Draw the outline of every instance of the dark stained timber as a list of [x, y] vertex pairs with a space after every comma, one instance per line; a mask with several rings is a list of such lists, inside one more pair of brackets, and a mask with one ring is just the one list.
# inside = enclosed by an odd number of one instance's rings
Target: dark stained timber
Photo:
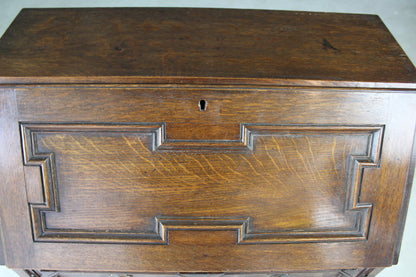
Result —
[[[26, 166], [40, 166], [45, 203], [30, 203], [34, 236], [35, 241], [53, 241], [129, 243], [168, 243], [168, 230], [238, 230], [237, 243], [281, 243], [352, 240], [366, 239], [371, 213], [372, 204], [358, 203], [364, 169], [378, 167], [380, 157], [383, 126], [319, 126], [242, 124], [241, 140], [235, 141], [191, 141], [165, 140], [164, 124], [28, 124], [21, 124], [24, 162]], [[88, 176], [83, 185], [89, 186], [88, 180], [117, 186], [121, 179], [106, 176], [105, 171], [111, 166], [114, 172], [137, 181], [135, 194], [142, 194], [141, 182], [145, 183], [143, 190], [158, 191], [167, 179], [176, 179], [177, 185], [183, 187], [184, 202], [192, 200], [193, 186], [206, 186], [200, 199], [209, 198], [210, 188], [205, 185], [209, 179], [219, 178], [217, 185], [224, 185], [224, 196], [230, 189], [241, 195], [247, 194], [261, 185], [276, 193], [296, 184], [302, 189], [308, 188], [304, 178], [315, 179], [314, 185], [318, 186], [336, 176], [320, 176], [325, 169], [321, 168], [323, 159], [330, 159], [337, 175], [336, 185], [341, 187], [344, 197], [345, 213], [354, 215], [349, 225], [342, 227], [299, 228], [292, 230], [287, 226], [265, 231], [254, 229], [250, 221], [256, 221], [249, 211], [242, 217], [235, 213], [244, 205], [233, 207], [226, 217], [210, 216], [211, 211], [204, 214], [193, 204], [193, 213], [201, 213], [200, 217], [171, 215], [160, 206], [153, 212], [151, 229], [140, 232], [121, 230], [115, 232], [108, 229], [98, 230], [47, 227], [47, 215], [51, 211], [59, 212], [58, 177], [55, 155], [59, 155], [59, 164], [64, 168], [66, 158], [81, 164], [86, 168], [76, 170], [78, 176]], [[326, 142], [327, 153], [316, 152], [317, 138]], [[219, 162], [227, 159], [240, 166], [224, 170]], [[272, 218], [279, 220], [279, 209], [266, 215], [266, 222], [270, 227]], [[351, 152], [344, 152], [341, 157], [345, 161], [336, 161], [337, 149], [349, 148]], [[118, 167], [113, 163], [106, 164], [108, 158], [119, 154]], [[246, 188], [242, 186], [240, 177], [250, 178]], [[230, 195], [222, 205], [230, 204], [236, 195]], [[256, 200], [246, 196], [242, 201], [249, 203]], [[298, 148], [307, 143], [308, 153]], [[343, 164], [345, 173], [336, 168], [339, 163]], [[191, 208], [179, 203], [180, 209], [185, 211]], [[346, 137], [358, 145], [347, 145]], [[289, 164], [303, 164], [304, 168], [296, 168]], [[137, 196], [136, 202], [149, 196]], [[117, 153], [110, 150], [118, 144]], [[75, 182], [80, 181], [75, 177], [69, 177]], [[300, 193], [295, 190], [290, 197]], [[77, 165], [70, 163], [70, 169]], [[258, 214], [266, 213], [259, 209]], [[88, 156], [91, 161], [83, 160]], [[191, 165], [198, 164], [200, 169]], [[65, 182], [66, 187], [72, 183]], [[115, 143], [114, 138], [121, 140]], [[136, 160], [134, 165], [130, 159]], [[300, 159], [294, 163], [292, 159]], [[302, 177], [302, 170], [306, 171]], [[147, 208], [137, 207], [142, 210]]]
[[131, 276], [200, 274], [265, 276], [354, 277], [374, 276], [382, 269], [397, 263], [415, 166], [416, 96], [416, 70], [377, 15], [259, 10], [159, 8], [67, 8], [63, 9], [23, 9], [0, 40], [0, 260], [23, 276], [101, 277], [110, 275]]

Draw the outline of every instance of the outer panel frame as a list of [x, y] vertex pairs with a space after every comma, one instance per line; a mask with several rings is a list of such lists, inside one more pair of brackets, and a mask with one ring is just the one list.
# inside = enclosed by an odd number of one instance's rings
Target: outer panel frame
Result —
[[[331, 268], [382, 267], [391, 265], [401, 223], [398, 219], [403, 205], [403, 197], [395, 198], [393, 202], [388, 196], [405, 194], [406, 173], [409, 169], [416, 114], [413, 108], [416, 102], [414, 94], [397, 92], [364, 90], [356, 91], [336, 89], [330, 91], [319, 89], [293, 88], [252, 89], [232, 90], [233, 103], [226, 98], [221, 111], [234, 110], [238, 107], [243, 107], [244, 113], [240, 111], [233, 117], [223, 114], [217, 121], [220, 127], [215, 136], [223, 136], [225, 128], [220, 125], [235, 124], [231, 119], [245, 116], [252, 118], [259, 116], [258, 108], [263, 105], [263, 122], [272, 124], [273, 118], [284, 124], [320, 124], [383, 125], [385, 129], [379, 174], [369, 171], [367, 176], [378, 181], [377, 190], [367, 192], [366, 198], [374, 200], [375, 206], [369, 232], [368, 240], [356, 242], [290, 244], [269, 245], [236, 245], [236, 232], [197, 230], [185, 233], [179, 230], [173, 232], [171, 245], [148, 246], [107, 244], [33, 242], [25, 189], [23, 184], [8, 188], [1, 195], [3, 201], [14, 195], [9, 190], [21, 190], [20, 201], [13, 201], [15, 208], [12, 214], [19, 214], [13, 224], [1, 227], [6, 231], [5, 241], [8, 267], [37, 268], [56, 270], [116, 271], [127, 272], [206, 272], [241, 271], [243, 265], [245, 272], [285, 271], [320, 270]], [[1, 124], [10, 131], [8, 137], [13, 143], [14, 149], [20, 152], [19, 122], [58, 123], [70, 123], [79, 122], [80, 116], [87, 114], [81, 109], [101, 103], [100, 112], [90, 111], [90, 116], [83, 119], [92, 122], [106, 122], [110, 112], [114, 122], [131, 122], [134, 117], [137, 122], [152, 110], [154, 117], [166, 122], [167, 133], [172, 122], [166, 116], [169, 109], [175, 110], [178, 106], [196, 103], [202, 98], [208, 100], [212, 113], [197, 116], [191, 121], [202, 123], [195, 128], [201, 133], [208, 129], [203, 118], [212, 118], [216, 110], [212, 108], [230, 88], [182, 87], [170, 91], [163, 88], [153, 87], [128, 86], [117, 89], [104, 86], [60, 87], [45, 86], [31, 89], [16, 88], [18, 112], [13, 106], [14, 93], [9, 90], [4, 103], [9, 103], [8, 117]], [[120, 100], [129, 99], [132, 103], [130, 113], [120, 110], [111, 101], [112, 97]], [[23, 174], [23, 156], [16, 155], [14, 170]], [[156, 100], [164, 109], [155, 112], [149, 104]], [[182, 123], [188, 112], [170, 119]], [[205, 244], [192, 239], [199, 236], [207, 236]], [[133, 109], [137, 103], [146, 103], [140, 111]], [[70, 100], [83, 99], [78, 107]], [[57, 105], [46, 110], [51, 100]], [[2, 209], [2, 225], [4, 221], [6, 211]], [[8, 143], [3, 142], [1, 146], [4, 152]], [[10, 249], [18, 249], [14, 255], [10, 255]], [[301, 262], [295, 258], [301, 255], [305, 258]], [[13, 236], [16, 232], [20, 232], [18, 238]], [[188, 92], [179, 94], [174, 91], [184, 91]], [[104, 100], [103, 94], [111, 100]], [[186, 243], [193, 240], [192, 246]], [[197, 109], [188, 111], [194, 113]], [[228, 135], [230, 139], [236, 136]], [[385, 217], [387, 211], [390, 217]], [[302, 112], [307, 105], [307, 110]]]

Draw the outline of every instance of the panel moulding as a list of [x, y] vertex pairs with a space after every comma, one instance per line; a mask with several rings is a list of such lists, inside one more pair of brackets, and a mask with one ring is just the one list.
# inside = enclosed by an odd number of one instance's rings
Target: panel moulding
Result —
[[[353, 241], [367, 239], [372, 207], [372, 203], [360, 203], [359, 198], [363, 174], [366, 168], [379, 168], [384, 125], [360, 126], [320, 125], [279, 125], [241, 124], [241, 139], [232, 141], [165, 140], [165, 123], [111, 124], [88, 124], [20, 123], [24, 165], [40, 167], [41, 177], [45, 202], [41, 203], [29, 203], [33, 236], [33, 240], [37, 242], [76, 242], [154, 244], [169, 244], [169, 230], [236, 230], [238, 244], [289, 243]], [[242, 218], [228, 217], [190, 217], [158, 216], [154, 218], [154, 232], [112, 231], [108, 232], [92, 230], [64, 229], [58, 229], [48, 228], [45, 217], [47, 212], [60, 212], [58, 184], [54, 153], [39, 153], [37, 143], [37, 134], [42, 133], [67, 133], [70, 132], [105, 132], [121, 134], [132, 133], [141, 136], [150, 136], [151, 140], [150, 151], [255, 151], [255, 138], [261, 136], [268, 136], [282, 134], [314, 134], [318, 133], [341, 134], [368, 134], [367, 152], [363, 155], [349, 155], [346, 185], [345, 213], [353, 213], [356, 218], [354, 225], [344, 230], [283, 230], [267, 231], [251, 230], [252, 214]]]

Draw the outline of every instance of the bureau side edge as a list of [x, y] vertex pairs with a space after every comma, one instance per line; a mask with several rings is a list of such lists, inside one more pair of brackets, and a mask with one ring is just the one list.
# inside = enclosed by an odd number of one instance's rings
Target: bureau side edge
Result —
[[414, 177], [416, 164], [416, 126], [415, 131], [411, 158], [409, 168], [408, 175], [406, 183], [405, 193], [403, 197], [403, 204], [401, 210], [399, 231], [396, 246], [394, 251], [393, 262], [394, 265], [398, 264], [404, 231], [409, 204]]
[[5, 256], [4, 249], [3, 236], [1, 224], [1, 218], [0, 220], [0, 265], [5, 265]]

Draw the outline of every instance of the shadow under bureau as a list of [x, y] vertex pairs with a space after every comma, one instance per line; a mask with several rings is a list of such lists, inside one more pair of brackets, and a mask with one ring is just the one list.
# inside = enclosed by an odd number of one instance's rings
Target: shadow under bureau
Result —
[[275, 276], [369, 276], [397, 262], [415, 163], [413, 148], [416, 117], [416, 70], [378, 17], [369, 15], [214, 9], [123, 8], [119, 9], [23, 9], [0, 41], [0, 174], [1, 262], [29, 276], [106, 276], [118, 273], [128, 276], [139, 274], [259, 274]]

